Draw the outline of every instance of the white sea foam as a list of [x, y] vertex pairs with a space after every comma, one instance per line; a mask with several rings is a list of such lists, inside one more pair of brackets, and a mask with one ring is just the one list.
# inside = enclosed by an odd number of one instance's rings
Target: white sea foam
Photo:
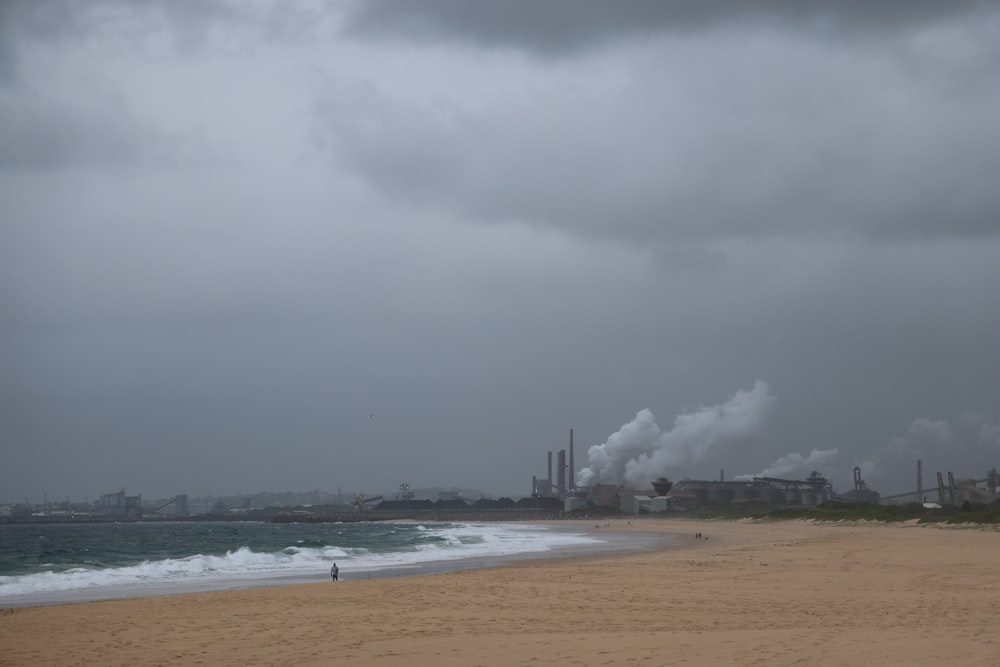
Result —
[[486, 523], [418, 526], [424, 538], [440, 541], [421, 544], [411, 550], [374, 553], [365, 548], [315, 547], [290, 546], [275, 553], [256, 552], [245, 546], [219, 556], [198, 554], [183, 558], [148, 561], [132, 566], [101, 569], [74, 568], [63, 572], [51, 571], [19, 576], [0, 576], [0, 601], [16, 601], [21, 597], [63, 591], [94, 591], [120, 587], [155, 586], [175, 586], [179, 584], [209, 584], [237, 580], [308, 576], [325, 571], [331, 561], [337, 561], [343, 572], [373, 572], [389, 568], [411, 566], [430, 562], [482, 557], [499, 557], [530, 553], [539, 553], [566, 547], [590, 545], [603, 541], [584, 534], [525, 524], [504, 524]]

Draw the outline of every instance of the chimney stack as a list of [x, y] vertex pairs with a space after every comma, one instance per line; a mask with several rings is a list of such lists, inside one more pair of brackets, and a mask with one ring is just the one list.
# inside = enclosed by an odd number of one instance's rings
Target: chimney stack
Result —
[[566, 450], [559, 450], [557, 458], [557, 464], [558, 468], [557, 477], [557, 497], [563, 500], [566, 496], [566, 490], [567, 486], [566, 481], [566, 473], [567, 469], [566, 462]]
[[924, 503], [923, 496], [922, 471], [922, 460], [918, 459], [917, 462], [917, 503]]
[[574, 449], [573, 434], [573, 428], [570, 429], [569, 468], [570, 477], [569, 484], [571, 490], [576, 488], [575, 481]]
[[546, 483], [547, 487], [545, 497], [552, 497], [553, 482], [552, 469], [553, 465], [552, 460], [552, 451], [550, 450], [547, 454], [547, 464], [548, 468], [547, 473], [548, 475]]

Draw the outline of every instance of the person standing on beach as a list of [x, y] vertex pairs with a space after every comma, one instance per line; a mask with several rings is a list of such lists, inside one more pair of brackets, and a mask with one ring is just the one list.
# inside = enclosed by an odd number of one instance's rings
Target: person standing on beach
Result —
[[332, 565], [330, 572], [333, 581], [338, 581], [339, 569], [335, 561]]

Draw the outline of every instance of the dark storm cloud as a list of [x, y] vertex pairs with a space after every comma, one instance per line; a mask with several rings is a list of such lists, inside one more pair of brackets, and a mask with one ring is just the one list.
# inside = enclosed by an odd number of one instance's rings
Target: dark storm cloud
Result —
[[[994, 466], [997, 458], [1000, 454], [1000, 429], [997, 422], [977, 413], [965, 412], [956, 418], [948, 419], [933, 419], [922, 417], [913, 420], [902, 434], [894, 436], [886, 443], [854, 461], [866, 472], [866, 477], [877, 484], [901, 470], [910, 469], [918, 459], [923, 463], [924, 488], [934, 486], [934, 474], [953, 470], [959, 478], [970, 474], [969, 468], [975, 471], [975, 477], [982, 477], [985, 471]], [[954, 471], [957, 461], [963, 461], [964, 471]]]
[[162, 162], [186, 142], [174, 142], [160, 129], [135, 117], [119, 100], [98, 95], [85, 102], [78, 100], [67, 102], [46, 100], [26, 92], [16, 96], [0, 90], [0, 169], [37, 169], [76, 168], [88, 166], [132, 166], [144, 162]]
[[[87, 2], [75, 2], [71, 0], [6, 0], [0, 4], [0, 83], [12, 86], [25, 78], [19, 67], [26, 49], [51, 50], [77, 46], [89, 40], [117, 40], [129, 42], [138, 56], [149, 50], [151, 39], [164, 38], [170, 43], [166, 46], [178, 53], [195, 54], [209, 42], [213, 31], [220, 29], [231, 31], [255, 25], [262, 30], [267, 26], [248, 6], [223, 2], [202, 2], [198, 0], [91, 0]], [[287, 12], [298, 17], [300, 12]]]
[[[466, 108], [441, 85], [438, 94], [449, 103], [393, 98], [374, 82], [330, 91], [339, 111], [320, 103], [321, 122], [337, 139], [338, 157], [389, 196], [451, 207], [470, 217], [642, 241], [679, 242], [731, 236], [799, 235], [882, 240], [994, 235], [999, 230], [1000, 194], [993, 184], [1000, 179], [1000, 95], [992, 81], [1000, 61], [996, 6], [985, 2], [623, 2], [464, 2], [445, 0], [397, 3], [376, 1], [353, 4], [347, 27], [362, 36], [381, 35], [389, 45], [417, 38], [432, 46], [461, 43], [482, 62], [481, 48], [506, 47], [562, 56], [565, 69], [553, 69], [544, 84], [528, 79], [520, 90], [499, 80], [494, 95], [502, 112]], [[595, 64], [589, 80], [561, 76], [573, 61]], [[402, 140], [380, 142], [378, 135]]]
[[683, 0], [627, 0], [620, 2], [605, 2], [601, 0], [489, 0], [482, 2], [467, 2], [463, 0], [415, 0], [411, 2], [397, 2], [393, 0], [372, 0], [354, 3], [347, 27], [360, 34], [402, 36], [422, 40], [449, 39], [472, 42], [486, 46], [519, 48], [543, 54], [569, 54], [614, 41], [666, 31], [684, 31], [741, 21], [791, 23], [826, 30], [881, 30], [914, 27], [964, 14], [989, 6], [984, 0], [959, 0], [952, 2], [929, 0], [874, 2], [862, 0], [786, 0], [694, 2]]
[[61, 39], [78, 32], [86, 26], [81, 13], [84, 9], [83, 3], [75, 3], [70, 0], [53, 0], [46, 2], [35, 2], [31, 0], [8, 0], [0, 4], [0, 32], [3, 36], [3, 42], [9, 46], [14, 39]]
[[998, 212], [1000, 12], [978, 3], [534, 3], [532, 21], [523, 20], [521, 3], [94, 2], [0, 2], [0, 198], [4, 203], [0, 240], [0, 502], [48, 493], [84, 498], [124, 486], [145, 496], [317, 489], [383, 493], [399, 485], [461, 485], [518, 496], [574, 426], [578, 460], [638, 414], [654, 413], [661, 425], [683, 423], [761, 379], [774, 397], [750, 437], [689, 460], [690, 475], [828, 472], [842, 491], [859, 463], [885, 493], [911, 487], [914, 455], [970, 476], [1000, 457]]
[[86, 36], [94, 27], [88, 16], [104, 3], [78, 3], [71, 0], [55, 0], [44, 2], [35, 2], [31, 0], [8, 0], [0, 4], [0, 84], [13, 85], [19, 83], [19, 65], [22, 59], [21, 51], [24, 47], [41, 45], [45, 49]]
[[32, 0], [5, 0], [0, 9], [0, 17], [7, 37], [53, 42], [97, 36], [128, 35], [137, 43], [150, 32], [166, 28], [189, 35], [183, 41], [191, 42], [204, 35], [213, 27], [242, 20], [251, 13], [245, 5], [194, 0], [92, 0], [88, 2], [76, 2], [72, 0], [47, 0], [43, 3]]
[[137, 113], [100, 62], [81, 56], [72, 75], [66, 80], [54, 80], [45, 64], [86, 46], [89, 41], [124, 41], [133, 56], [144, 57], [149, 38], [169, 33], [172, 46], [181, 47], [201, 42], [206, 27], [228, 15], [223, 4], [151, 1], [136, 3], [108, 0], [91, 2], [11, 0], [0, 5], [0, 169], [58, 169], [165, 164], [180, 158], [206, 154], [202, 137], [167, 132]]
[[10, 0], [0, 4], [0, 84], [10, 85], [16, 82], [21, 42], [39, 39], [55, 39], [72, 34], [79, 28], [78, 18], [72, 2], [56, 0], [50, 2], [33, 2], [29, 0]]
[[[880, 239], [988, 235], [998, 232], [1000, 161], [1000, 92], [985, 79], [970, 60], [946, 66], [937, 52], [926, 54], [942, 71], [915, 73], [888, 50], [841, 52], [784, 35], [764, 43], [751, 38], [705, 38], [712, 46], [661, 45], [657, 56], [633, 60], [624, 76], [597, 68], [584, 79], [552, 73], [543, 88], [528, 77], [523, 85], [496, 83], [490, 107], [465, 103], [430, 79], [430, 100], [398, 97], [371, 81], [331, 80], [316, 106], [320, 126], [328, 133], [335, 158], [391, 197], [446, 206], [474, 219], [521, 222], [544, 227], [644, 241], [786, 234]], [[977, 40], [971, 50], [997, 51], [984, 42], [990, 35], [973, 32]], [[696, 60], [694, 68], [662, 67], [657, 62]], [[954, 89], [963, 78], [971, 82], [966, 88]]]

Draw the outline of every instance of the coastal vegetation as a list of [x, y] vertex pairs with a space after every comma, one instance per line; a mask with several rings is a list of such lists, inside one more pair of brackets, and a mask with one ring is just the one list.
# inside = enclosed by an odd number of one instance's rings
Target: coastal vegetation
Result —
[[1000, 524], [1000, 506], [996, 503], [986, 504], [965, 502], [958, 506], [927, 507], [917, 502], [901, 505], [885, 505], [870, 503], [856, 503], [837, 501], [829, 501], [812, 508], [792, 508], [772, 510], [766, 517], [775, 520], [790, 519], [809, 519], [819, 521], [855, 521], [860, 520], [890, 522], [897, 522], [914, 520], [918, 523], [973, 524]]
[[915, 521], [920, 524], [987, 524], [1000, 525], [1000, 500], [987, 504], [965, 502], [958, 506], [926, 507], [919, 503], [892, 505], [838, 501], [828, 501], [813, 507], [775, 508], [764, 503], [754, 502], [702, 506], [688, 510], [679, 515], [675, 513], [666, 513], [647, 515], [668, 518], [681, 518], [699, 520], [728, 519], [751, 519], [777, 521], [792, 520], [810, 520], [820, 522], [860, 521], [893, 522]]

